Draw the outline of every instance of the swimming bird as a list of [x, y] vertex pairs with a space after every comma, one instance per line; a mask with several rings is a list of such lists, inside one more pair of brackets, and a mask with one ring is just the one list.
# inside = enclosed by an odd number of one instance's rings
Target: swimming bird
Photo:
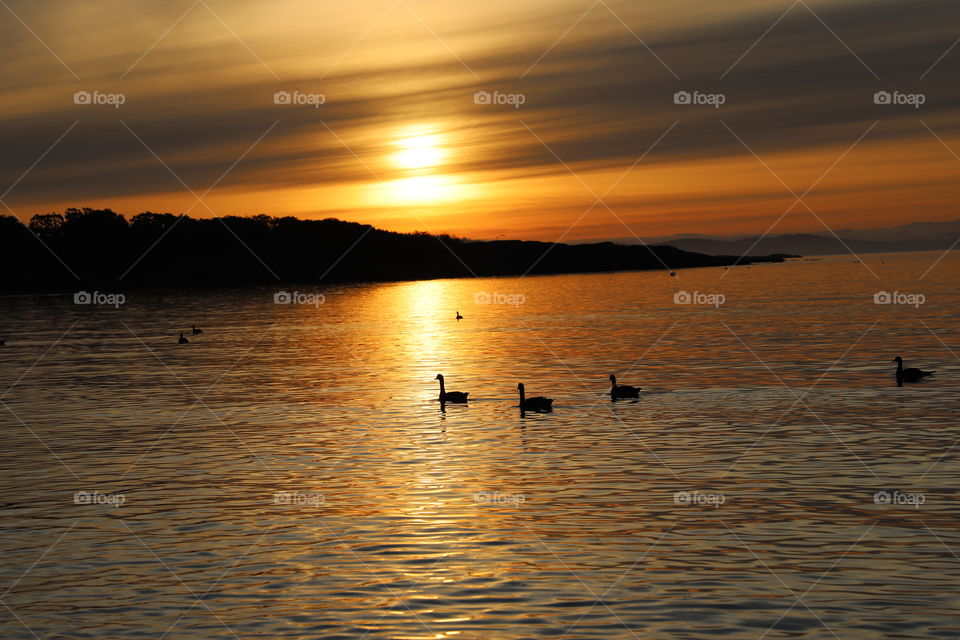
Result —
[[192, 329], [192, 333], [193, 335], [202, 334], [203, 332], [203, 330], [201, 329], [197, 329], [195, 325], [193, 325]]
[[552, 405], [553, 399], [537, 396], [539, 397], [525, 398], [525, 388], [523, 383], [518, 383], [518, 388], [520, 399], [519, 407], [522, 409], [540, 412], [545, 412], [552, 411]]
[[458, 310], [456, 313], [456, 320], [460, 320], [464, 318], [463, 317]]
[[178, 344], [189, 344], [189, 339], [185, 338], [183, 333], [181, 332], [179, 336]]
[[456, 391], [446, 392], [445, 389], [444, 378], [442, 374], [437, 374], [436, 378], [434, 379], [440, 381], [440, 392], [438, 400], [441, 402], [462, 403], [468, 402], [468, 398], [469, 392], [460, 392]]
[[617, 385], [616, 378], [612, 373], [609, 377], [611, 382], [611, 387], [610, 394], [613, 399], [620, 398], [635, 398], [639, 397], [640, 388], [627, 385]]
[[903, 369], [903, 362], [902, 357], [898, 356], [891, 361], [893, 362], [897, 362], [896, 376], [898, 380], [910, 382], [915, 382], [920, 380], [925, 377], [934, 375], [935, 371], [926, 371], [916, 368]]

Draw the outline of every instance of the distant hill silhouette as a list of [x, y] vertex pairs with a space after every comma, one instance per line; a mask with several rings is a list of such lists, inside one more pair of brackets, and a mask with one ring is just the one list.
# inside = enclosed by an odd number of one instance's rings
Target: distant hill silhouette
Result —
[[[945, 250], [953, 246], [960, 236], [960, 221], [946, 222], [921, 222], [889, 228], [864, 230], [848, 229], [838, 229], [835, 236], [827, 232], [819, 233], [800, 233], [745, 237], [715, 237], [699, 235], [685, 235], [646, 239], [646, 243], [665, 243], [687, 251], [715, 254], [726, 254], [759, 256], [777, 253], [801, 254], [805, 256], [845, 254], [851, 251], [858, 253], [885, 253], [910, 251]], [[633, 238], [622, 238], [621, 243], [632, 244], [637, 241]]]
[[[128, 219], [112, 211], [86, 208], [33, 216], [27, 228], [13, 216], [0, 217], [0, 262], [3, 292], [74, 291], [83, 288], [118, 290], [144, 288], [214, 287], [298, 283], [380, 281], [482, 276], [663, 269], [664, 262], [671, 269], [734, 264], [736, 257], [702, 255], [667, 246], [642, 247], [603, 243], [573, 245], [531, 241], [475, 241], [443, 235], [390, 232], [362, 224], [333, 219], [303, 220], [292, 217], [277, 218], [264, 215], [202, 219], [146, 212]], [[746, 261], [781, 261], [780, 255]]]

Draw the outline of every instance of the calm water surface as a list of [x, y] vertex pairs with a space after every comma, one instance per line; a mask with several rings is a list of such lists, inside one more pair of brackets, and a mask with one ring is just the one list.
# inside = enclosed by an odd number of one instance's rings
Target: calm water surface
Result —
[[[0, 634], [4, 638], [456, 638], [957, 638], [960, 634], [960, 479], [960, 349], [959, 258], [952, 254], [921, 279], [938, 254], [863, 256], [878, 277], [849, 257], [678, 273], [633, 273], [415, 282], [319, 288], [324, 304], [274, 304], [274, 289], [214, 292], [127, 292], [123, 307], [72, 304], [72, 296], [2, 297], [0, 482]], [[897, 388], [890, 359], [938, 371], [935, 379]], [[531, 394], [556, 398], [553, 414], [521, 414], [516, 406], [520, 380]], [[608, 374], [645, 389], [640, 400], [610, 403]], [[435, 374], [445, 373], [448, 389], [471, 392], [469, 406], [437, 404]], [[875, 291], [925, 294], [923, 305], [875, 305]], [[679, 291], [725, 297], [722, 305], [674, 303]], [[184, 329], [192, 344], [175, 344]], [[193, 322], [206, 332], [189, 336]]]

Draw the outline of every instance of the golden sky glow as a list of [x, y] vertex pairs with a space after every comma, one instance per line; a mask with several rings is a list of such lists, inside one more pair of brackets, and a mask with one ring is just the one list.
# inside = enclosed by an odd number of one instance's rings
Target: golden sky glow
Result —
[[[825, 1], [812, 6], [816, 17], [799, 5], [759, 39], [786, 9], [781, 1], [745, 0], [706, 7], [702, 2], [509, 2], [500, 0], [465, 6], [439, 1], [323, 3], [290, 0], [197, 4], [107, 0], [94, 6], [54, 0], [44, 5], [16, 0], [9, 7], [30, 29], [11, 17], [0, 28], [10, 52], [1, 71], [5, 97], [0, 106], [5, 143], [0, 162], [7, 206], [20, 218], [72, 206], [109, 207], [128, 215], [151, 209], [195, 216], [267, 214], [344, 218], [402, 231], [421, 230], [481, 238], [510, 237], [568, 241], [693, 233], [760, 233], [792, 206], [776, 232], [883, 226], [958, 218], [960, 131], [957, 116], [960, 49], [943, 56], [956, 37], [946, 19], [898, 4]], [[875, 104], [877, 90], [925, 95], [923, 107]], [[677, 91], [725, 96], [721, 107], [676, 103]], [[76, 102], [77, 91], [91, 94], [91, 103]]]

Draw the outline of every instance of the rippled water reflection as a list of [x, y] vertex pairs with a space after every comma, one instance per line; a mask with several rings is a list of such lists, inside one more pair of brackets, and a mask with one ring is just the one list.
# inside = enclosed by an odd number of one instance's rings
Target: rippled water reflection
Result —
[[[960, 573], [957, 492], [960, 324], [956, 285], [960, 261], [952, 255], [919, 281], [937, 255], [864, 256], [879, 279], [848, 257], [726, 270], [611, 274], [398, 283], [323, 288], [324, 305], [274, 304], [274, 291], [129, 293], [121, 309], [74, 305], [68, 296], [2, 297], [6, 347], [2, 347], [3, 429], [0, 629], [4, 638], [606, 638], [957, 638]], [[897, 388], [890, 358], [938, 371], [934, 380]], [[515, 385], [522, 380], [530, 394], [556, 398], [553, 414], [519, 414]], [[874, 305], [873, 293], [879, 290], [925, 293], [923, 306]], [[645, 389], [639, 401], [609, 402], [608, 374]], [[436, 373], [445, 373], [449, 390], [470, 391], [470, 405], [437, 404]], [[726, 296], [720, 308], [673, 303], [679, 290]], [[178, 347], [177, 333], [197, 322], [206, 332]], [[877, 491], [914, 504], [876, 504]], [[78, 490], [98, 500], [115, 504], [74, 504]]]

